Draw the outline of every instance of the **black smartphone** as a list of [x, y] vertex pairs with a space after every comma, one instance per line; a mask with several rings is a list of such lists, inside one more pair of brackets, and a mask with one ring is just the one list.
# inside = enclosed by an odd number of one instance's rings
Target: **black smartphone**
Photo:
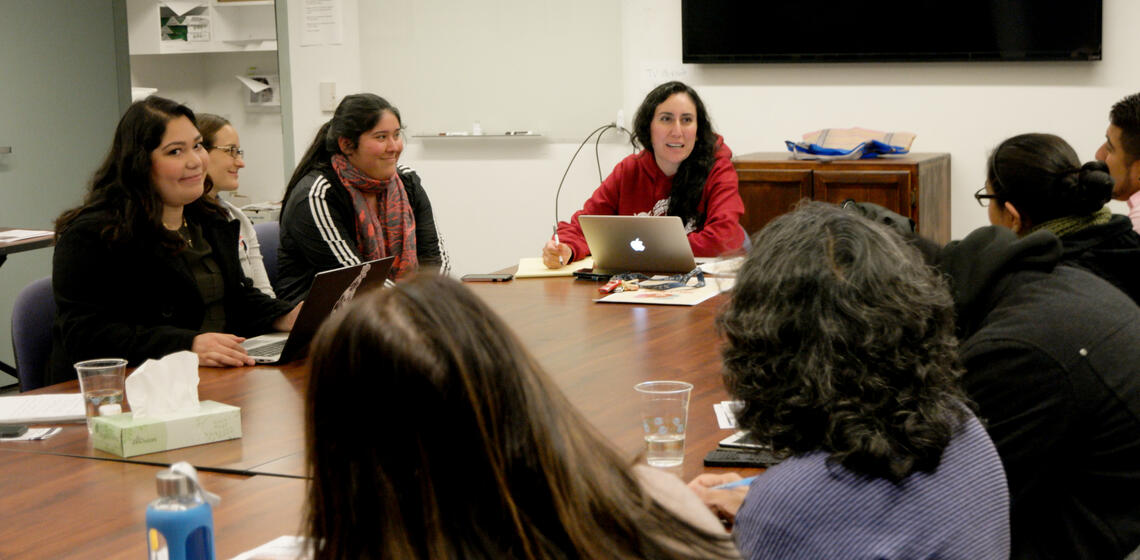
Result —
[[612, 275], [603, 273], [597, 273], [591, 268], [582, 268], [573, 272], [573, 276], [579, 279], [599, 281], [608, 281]]
[[491, 274], [469, 274], [461, 276], [461, 280], [465, 282], [505, 282], [513, 279], [513, 274], [505, 273], [493, 273]]
[[28, 429], [26, 425], [0, 425], [0, 438], [15, 438], [23, 435]]

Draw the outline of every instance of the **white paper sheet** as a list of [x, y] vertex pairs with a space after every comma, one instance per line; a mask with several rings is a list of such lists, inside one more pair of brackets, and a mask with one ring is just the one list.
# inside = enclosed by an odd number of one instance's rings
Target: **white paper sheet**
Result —
[[80, 393], [73, 394], [27, 395], [4, 397], [0, 397], [0, 424], [34, 424], [85, 421], [86, 417], [83, 399]]

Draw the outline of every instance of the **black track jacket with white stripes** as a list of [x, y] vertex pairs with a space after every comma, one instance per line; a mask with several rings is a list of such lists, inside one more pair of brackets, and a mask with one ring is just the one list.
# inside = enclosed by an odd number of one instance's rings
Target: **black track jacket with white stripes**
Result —
[[[274, 289], [280, 299], [295, 303], [304, 299], [307, 295], [314, 277], [319, 272], [362, 263], [357, 250], [356, 225], [351, 195], [331, 170], [313, 170], [297, 184], [281, 211], [280, 222], [279, 274]], [[430, 202], [418, 175], [413, 169], [400, 165], [398, 170], [414, 214], [418, 262], [421, 268], [447, 270], [447, 258], [435, 225]]]

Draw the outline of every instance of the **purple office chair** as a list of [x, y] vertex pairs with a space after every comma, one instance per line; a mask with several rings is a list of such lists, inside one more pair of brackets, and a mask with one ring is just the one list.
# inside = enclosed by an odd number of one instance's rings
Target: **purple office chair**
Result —
[[256, 233], [260, 248], [267, 276], [271, 285], [275, 285], [278, 271], [277, 255], [280, 242], [279, 222], [275, 221], [263, 222], [253, 224], [253, 228]]
[[51, 276], [34, 281], [22, 289], [17, 296], [12, 311], [11, 331], [17, 374], [21, 392], [38, 388], [43, 386], [52, 346], [52, 328], [56, 309], [52, 287]]

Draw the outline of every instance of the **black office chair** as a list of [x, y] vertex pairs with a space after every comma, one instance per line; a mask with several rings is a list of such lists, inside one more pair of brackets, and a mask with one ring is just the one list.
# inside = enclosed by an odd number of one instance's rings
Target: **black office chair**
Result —
[[17, 374], [21, 391], [32, 390], [43, 386], [52, 346], [52, 327], [56, 310], [52, 288], [51, 276], [34, 281], [22, 289], [17, 296], [12, 310], [11, 331]]
[[275, 221], [263, 222], [252, 224], [257, 236], [267, 275], [271, 284], [275, 284], [277, 277], [278, 268], [277, 263], [277, 254], [280, 241], [279, 222]]

